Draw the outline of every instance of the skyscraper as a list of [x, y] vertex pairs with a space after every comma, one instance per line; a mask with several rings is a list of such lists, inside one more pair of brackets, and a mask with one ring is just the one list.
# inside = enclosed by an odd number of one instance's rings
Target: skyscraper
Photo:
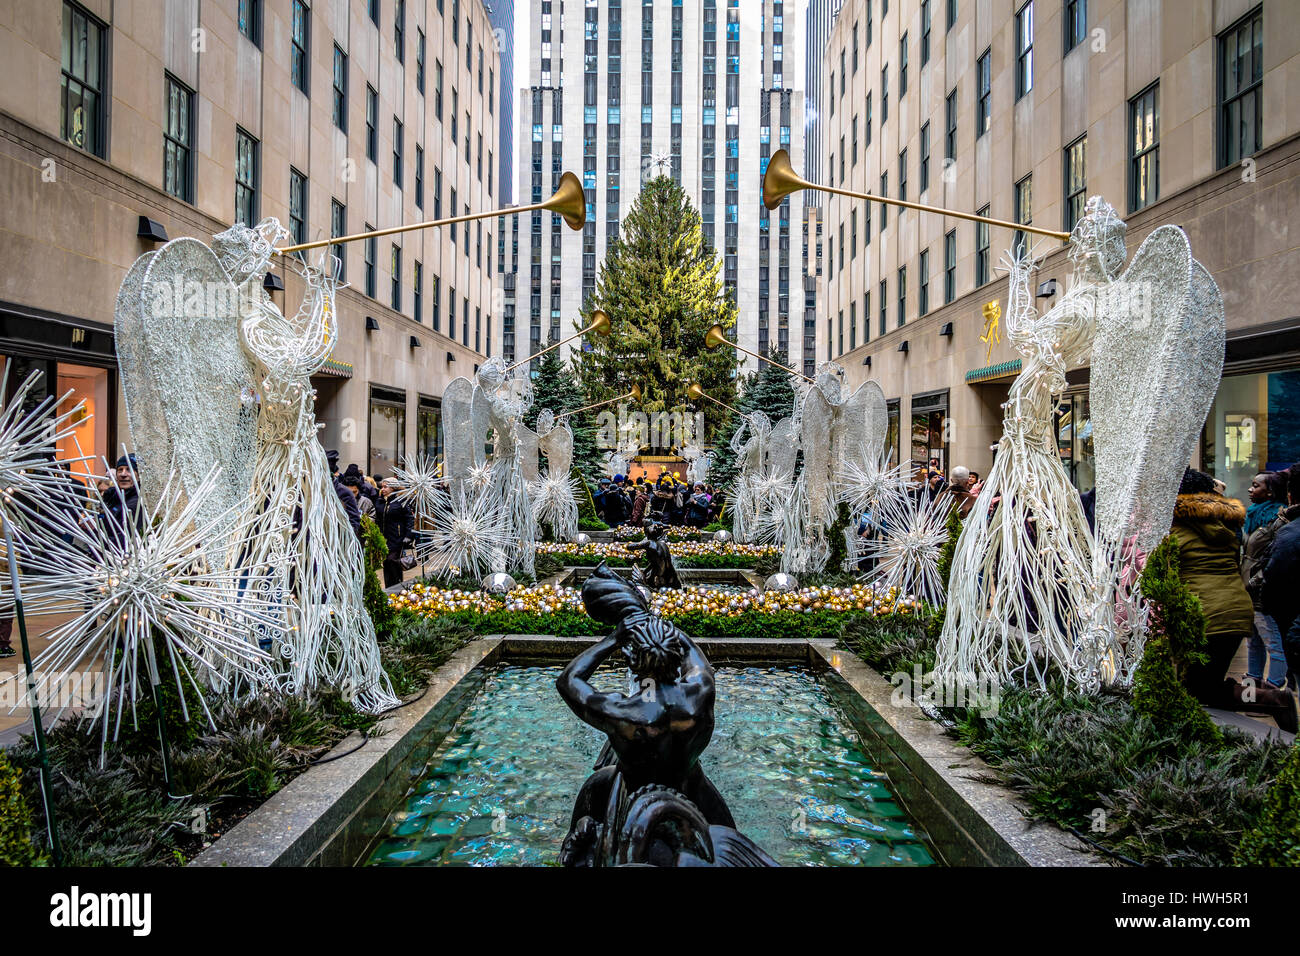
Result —
[[[661, 172], [675, 177], [701, 213], [704, 235], [721, 256], [723, 281], [738, 307], [737, 341], [751, 349], [776, 348], [807, 368], [814, 360], [815, 328], [800, 320], [798, 299], [791, 319], [791, 286], [798, 296], [805, 266], [798, 247], [791, 249], [791, 234], [803, 220], [803, 199], [797, 194], [771, 214], [761, 206], [761, 176], [772, 153], [788, 148], [797, 169], [803, 166], [805, 43], [787, 43], [787, 23], [796, 32], [804, 27], [807, 0], [569, 0], [529, 0], [528, 85], [519, 89], [517, 144], [522, 203], [541, 202], [553, 191], [566, 168], [580, 173], [586, 191], [588, 218], [581, 232], [568, 230], [557, 215], [538, 213], [519, 223], [522, 247], [517, 278], [520, 322], [527, 322], [530, 352], [542, 348], [551, 337], [563, 335], [595, 290], [600, 261], [619, 236], [619, 226], [644, 182]], [[502, 354], [525, 353], [522, 342], [514, 345], [513, 316]]]

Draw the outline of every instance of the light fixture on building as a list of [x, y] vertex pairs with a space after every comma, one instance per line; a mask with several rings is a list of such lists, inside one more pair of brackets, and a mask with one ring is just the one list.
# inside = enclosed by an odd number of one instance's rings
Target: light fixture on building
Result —
[[869, 368], [872, 366], [872, 356], [868, 355], [863, 359], [861, 364]]
[[137, 238], [143, 239], [155, 242], [168, 242], [168, 236], [162, 224], [142, 215], [138, 219]]
[[410, 348], [413, 350], [422, 347], [422, 344], [418, 337], [414, 335], [411, 335], [409, 341]]
[[1058, 289], [1058, 283], [1056, 279], [1050, 279], [1038, 285], [1036, 294], [1036, 298], [1050, 298], [1056, 296]]
[[453, 352], [447, 351], [446, 354], [446, 361], [449, 365], [456, 361], [456, 357]]
[[268, 272], [265, 277], [263, 285], [265, 290], [269, 292], [284, 291], [285, 287], [283, 281], [279, 276], [272, 272]]
[[910, 349], [908, 340], [903, 340], [898, 347], [897, 351], [903, 353], [908, 353]]
[[365, 328], [367, 332], [374, 331], [378, 331], [380, 327], [378, 321], [372, 316], [367, 315], [365, 321]]
[[947, 322], [942, 327], [939, 333], [942, 336], [951, 338], [954, 334], [953, 322]]

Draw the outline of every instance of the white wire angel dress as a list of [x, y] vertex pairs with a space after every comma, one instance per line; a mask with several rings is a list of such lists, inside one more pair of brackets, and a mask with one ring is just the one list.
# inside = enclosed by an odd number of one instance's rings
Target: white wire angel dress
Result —
[[258, 375], [261, 397], [257, 455], [248, 504], [239, 524], [237, 562], [255, 576], [268, 571], [283, 605], [291, 637], [276, 649], [287, 664], [289, 690], [301, 693], [322, 684], [343, 688], [359, 709], [376, 712], [397, 704], [381, 664], [376, 637], [362, 600], [364, 557], [332, 482], [314, 414], [315, 394], [309, 378], [328, 359], [338, 336], [333, 306], [337, 282], [320, 268], [299, 267], [308, 287], [304, 301], [292, 320], [282, 314], [262, 288], [256, 273], [240, 287], [241, 339]]
[[550, 524], [557, 541], [572, 541], [577, 537], [579, 520], [576, 483], [571, 473], [573, 461], [574, 438], [567, 421], [557, 423], [551, 409], [543, 409], [538, 416], [536, 424], [536, 446], [547, 458], [547, 473], [531, 484], [530, 488], [535, 518], [538, 524], [545, 523]]
[[[1068, 368], [1087, 363], [1091, 351], [1096, 300], [1109, 280], [1090, 268], [1076, 272], [1074, 284], [1048, 313], [1038, 318], [1028, 281], [1035, 263], [1023, 256], [1003, 261], [1010, 274], [1007, 330], [1011, 342], [1022, 357], [1022, 371], [1012, 385], [1004, 409], [1003, 434], [985, 484], [967, 519], [955, 551], [949, 583], [948, 608], [938, 650], [937, 673], [955, 680], [996, 679], [999, 683], [1015, 679], [1045, 683], [1052, 667], [1072, 681], [1078, 675], [1076, 637], [1091, 591], [1091, 536], [1077, 490], [1073, 487], [1057, 452], [1053, 414]], [[1095, 236], [1078, 226], [1071, 240], [1096, 251]]]

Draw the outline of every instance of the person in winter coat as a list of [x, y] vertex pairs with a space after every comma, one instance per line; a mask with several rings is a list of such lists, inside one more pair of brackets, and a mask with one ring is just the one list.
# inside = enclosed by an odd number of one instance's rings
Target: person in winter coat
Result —
[[1270, 526], [1274, 533], [1267, 555], [1262, 558], [1263, 566], [1260, 591], [1263, 610], [1275, 621], [1282, 636], [1284, 652], [1289, 664], [1292, 685], [1300, 675], [1300, 464], [1293, 464], [1287, 473], [1289, 505], [1279, 513]]
[[[1242, 686], [1225, 675], [1241, 643], [1254, 628], [1254, 607], [1239, 573], [1240, 533], [1247, 515], [1244, 506], [1238, 501], [1216, 493], [1211, 476], [1188, 468], [1179, 488], [1171, 531], [1179, 546], [1179, 571], [1181, 579], [1199, 600], [1205, 617], [1207, 662], [1187, 665], [1183, 678], [1189, 691], [1204, 705], [1232, 710], [1259, 709], [1273, 714], [1281, 725], [1288, 720], [1283, 708], [1290, 696], [1263, 686], [1248, 694]], [[1292, 701], [1289, 722], [1293, 731], [1296, 717]]]
[[361, 536], [360, 513], [354, 492], [342, 485], [338, 469], [339, 454], [337, 450], [328, 450], [327, 459], [331, 471], [331, 475], [336, 494], [344, 508], [355, 535], [360, 542]]
[[1242, 577], [1255, 608], [1254, 626], [1248, 640], [1248, 661], [1247, 676], [1258, 686], [1265, 678], [1264, 668], [1267, 661], [1267, 680], [1270, 687], [1281, 688], [1286, 686], [1288, 666], [1281, 632], [1276, 622], [1263, 608], [1260, 591], [1262, 583], [1263, 562], [1268, 557], [1277, 529], [1273, 524], [1280, 510], [1286, 507], [1286, 473], [1270, 473], [1258, 474], [1251, 484], [1249, 494], [1252, 503], [1248, 509], [1243, 533], [1245, 537], [1241, 568]]
[[648, 486], [643, 484], [638, 486], [636, 498], [633, 504], [631, 517], [629, 524], [640, 527], [647, 516], [647, 511], [650, 500], [650, 492]]
[[385, 479], [380, 488], [380, 494], [375, 506], [375, 521], [383, 534], [388, 548], [388, 553], [383, 563], [384, 584], [385, 588], [400, 584], [403, 578], [404, 569], [401, 563], [401, 553], [412, 538], [412, 517], [410, 509], [395, 497], [396, 488], [390, 479]]

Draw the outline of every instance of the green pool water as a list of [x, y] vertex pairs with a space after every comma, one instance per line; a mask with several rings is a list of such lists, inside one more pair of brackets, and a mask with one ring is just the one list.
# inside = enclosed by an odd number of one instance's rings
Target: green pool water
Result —
[[[782, 865], [916, 866], [936, 863], [923, 835], [894, 799], [886, 775], [875, 768], [825, 686], [811, 672], [799, 667], [724, 667], [717, 670], [716, 730], [701, 763], [729, 805], [739, 829], [756, 841]], [[554, 865], [569, 823], [574, 798], [589, 772], [605, 738], [572, 715], [554, 689], [560, 666], [501, 665], [489, 671], [482, 692], [473, 700], [415, 780], [412, 790], [389, 815], [366, 865]], [[595, 683], [614, 690], [626, 683], [626, 672], [600, 671]]]

